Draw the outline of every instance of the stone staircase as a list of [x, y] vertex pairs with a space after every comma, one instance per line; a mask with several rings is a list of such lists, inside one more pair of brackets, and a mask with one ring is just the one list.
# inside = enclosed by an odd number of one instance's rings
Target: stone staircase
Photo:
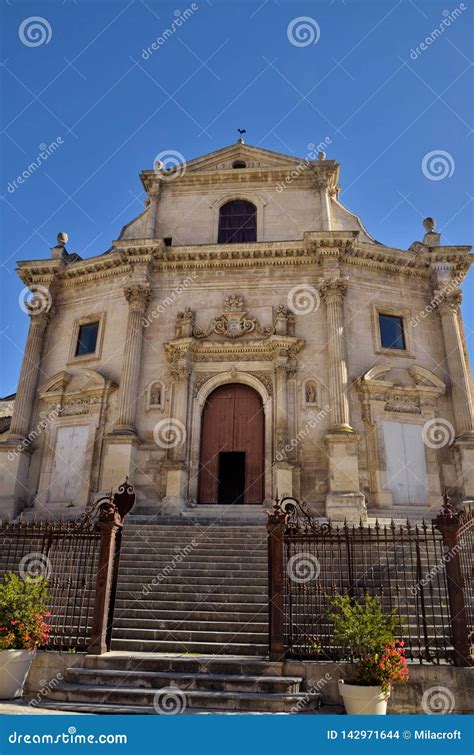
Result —
[[266, 656], [268, 647], [268, 602], [266, 532], [263, 526], [241, 525], [210, 526], [179, 524], [141, 526], [129, 523], [124, 529], [115, 611], [112, 650], [247, 655]]
[[[47, 698], [43, 698], [39, 707], [81, 713], [130, 714], [216, 713], [229, 714], [287, 713], [291, 714], [317, 712], [321, 702], [321, 693], [301, 691], [302, 678], [283, 676], [283, 664], [261, 659], [217, 656], [187, 656], [112, 652], [103, 656], [87, 656], [83, 668], [69, 668], [65, 673], [65, 681], [49, 690]], [[341, 712], [339, 709], [322, 708], [321, 713]]]

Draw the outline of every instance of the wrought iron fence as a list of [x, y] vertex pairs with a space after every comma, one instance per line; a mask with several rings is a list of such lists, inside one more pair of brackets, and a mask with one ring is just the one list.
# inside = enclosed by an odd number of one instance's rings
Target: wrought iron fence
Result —
[[133, 506], [135, 496], [132, 486], [126, 481], [116, 492], [99, 500], [76, 521], [8, 521], [0, 522], [0, 576], [9, 571], [17, 572], [21, 577], [44, 577], [48, 578], [49, 606], [51, 631], [47, 649], [86, 651], [96, 653], [104, 652], [110, 648], [123, 519]]
[[378, 522], [372, 526], [335, 526], [315, 520], [294, 498], [277, 501], [269, 520], [270, 628], [270, 652], [272, 658], [287, 657], [340, 660], [346, 650], [333, 644], [331, 616], [333, 597], [346, 594], [358, 602], [367, 594], [379, 597], [386, 611], [394, 609], [398, 615], [400, 637], [405, 641], [407, 658], [421, 662], [448, 662], [467, 666], [470, 661], [470, 637], [472, 633], [472, 545], [473, 513], [456, 514], [449, 507], [432, 523], [381, 526]]

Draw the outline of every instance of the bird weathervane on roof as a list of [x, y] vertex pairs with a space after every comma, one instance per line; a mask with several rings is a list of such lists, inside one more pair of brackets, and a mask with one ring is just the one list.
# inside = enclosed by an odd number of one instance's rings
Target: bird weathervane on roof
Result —
[[246, 129], [244, 129], [238, 128], [237, 130], [240, 136], [239, 135], [238, 143], [244, 144], [243, 133], [244, 135], [246, 133]]

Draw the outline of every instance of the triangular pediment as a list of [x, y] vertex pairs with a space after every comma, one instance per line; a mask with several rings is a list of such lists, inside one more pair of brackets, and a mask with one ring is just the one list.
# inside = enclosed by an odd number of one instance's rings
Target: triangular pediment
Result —
[[235, 162], [240, 161], [245, 162], [248, 168], [282, 168], [296, 165], [301, 162], [301, 158], [295, 158], [284, 154], [263, 149], [245, 144], [237, 143], [191, 160], [186, 163], [187, 172], [206, 172], [218, 170], [232, 169]]

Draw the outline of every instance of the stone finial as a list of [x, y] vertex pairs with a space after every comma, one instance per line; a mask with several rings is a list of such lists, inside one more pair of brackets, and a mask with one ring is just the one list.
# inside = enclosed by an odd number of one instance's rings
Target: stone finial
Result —
[[435, 218], [427, 217], [423, 221], [423, 225], [425, 232], [422, 242], [418, 241], [413, 242], [409, 247], [409, 251], [420, 252], [426, 251], [426, 247], [431, 248], [440, 246], [440, 234], [434, 231], [436, 224]]
[[434, 230], [436, 223], [433, 217], [426, 217], [423, 222], [423, 226], [425, 230], [425, 234], [423, 240], [423, 242], [426, 246], [431, 247], [440, 246], [440, 234], [435, 232]]
[[61, 258], [65, 256], [66, 250], [65, 246], [68, 241], [68, 234], [65, 232], [59, 232], [57, 235], [57, 244], [51, 250], [51, 256], [56, 259]]
[[324, 161], [326, 158], [326, 153], [323, 151], [319, 151], [318, 154], [318, 158], [320, 161]]
[[436, 224], [435, 220], [431, 217], [428, 217], [423, 220], [423, 226], [426, 232], [433, 232]]

